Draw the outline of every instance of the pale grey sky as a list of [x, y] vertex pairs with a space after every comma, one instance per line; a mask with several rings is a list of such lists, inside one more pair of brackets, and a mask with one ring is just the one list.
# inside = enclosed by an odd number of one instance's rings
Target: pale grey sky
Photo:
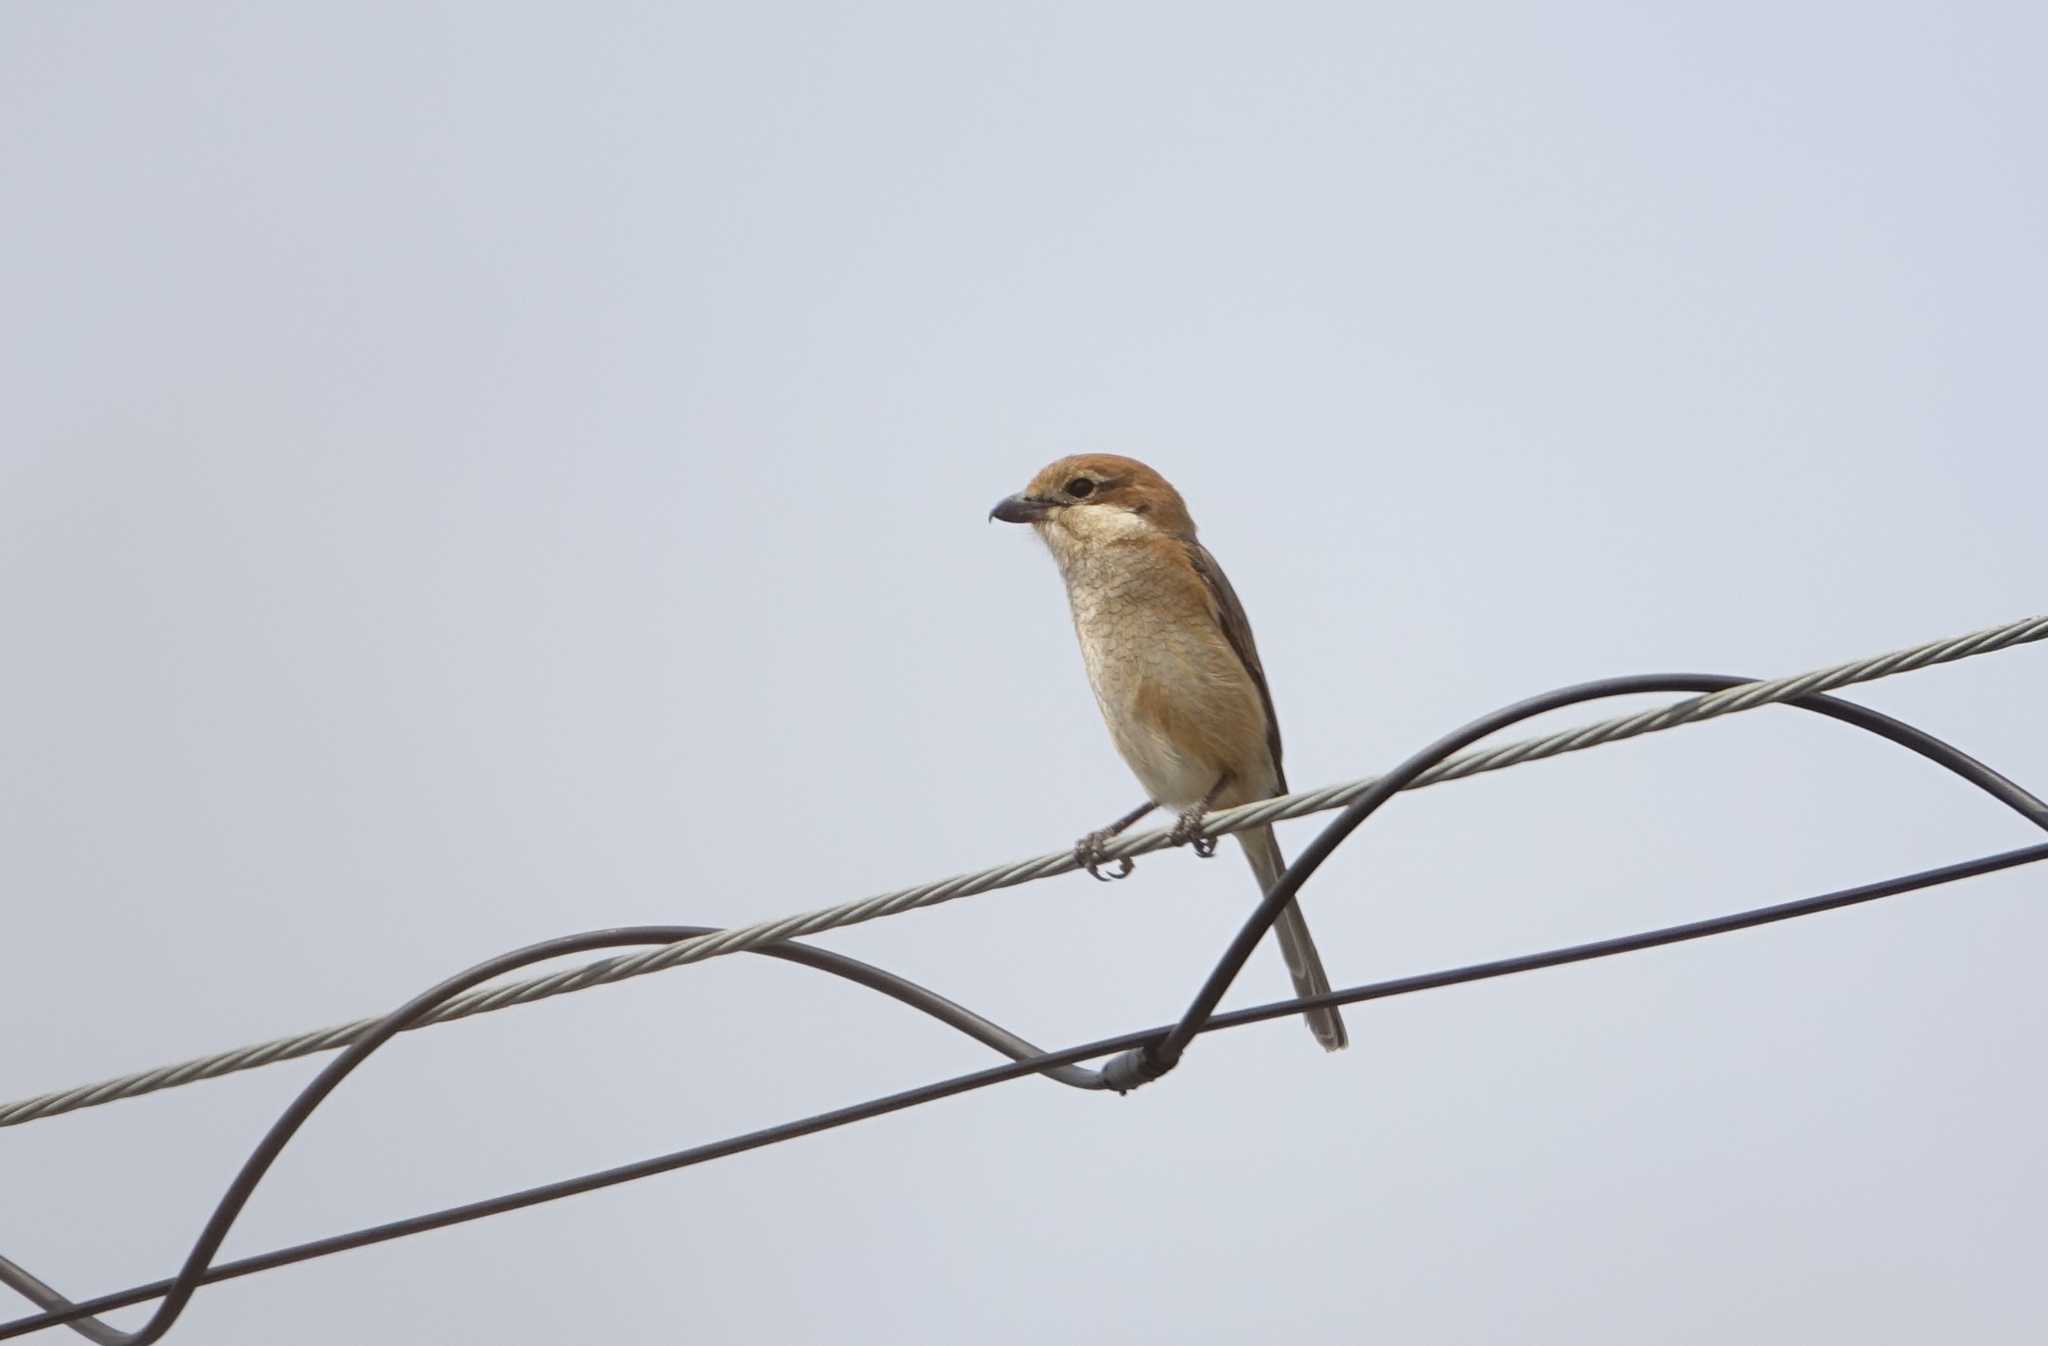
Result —
[[[1786, 673], [2042, 611], [2048, 218], [2042, 10], [2023, 5], [71, 5], [0, 11], [0, 616], [2, 1099], [372, 1012], [501, 948], [600, 924], [755, 921], [1064, 845], [1134, 799], [1087, 695], [1053, 569], [1032, 539], [983, 515], [1049, 458], [1087, 448], [1138, 455], [1177, 481], [1254, 617], [1300, 787], [1366, 774], [1493, 705], [1569, 680], [1655, 670]], [[202, 1291], [172, 1341], [402, 1341], [2014, 1341], [2041, 1337], [2043, 882], [2024, 871], [1779, 928], [1352, 1011], [1353, 1050], [1326, 1058], [1293, 1023], [1204, 1040], [1172, 1079], [1123, 1101], [1023, 1083], [630, 1187]], [[1771, 711], [1401, 799], [1323, 870], [1305, 896], [1334, 978], [1360, 981], [1701, 916], [2026, 843], [2021, 823], [1921, 762], [1836, 725]], [[795, 969], [733, 959], [407, 1038], [350, 1081], [290, 1148], [227, 1245], [233, 1256], [667, 1150], [981, 1065], [988, 1053], [875, 997]], [[1114, 889], [1071, 876], [829, 937], [1052, 1045], [1162, 1021], [1183, 1006], [1254, 896], [1232, 852], [1155, 857]], [[0, 1132], [0, 1250], [80, 1296], [170, 1274], [245, 1151], [316, 1065], [308, 1061]], [[1859, 696], [2048, 789], [2039, 647], [1882, 684]], [[1262, 950], [1233, 1003], [1282, 995], [1279, 960]]]

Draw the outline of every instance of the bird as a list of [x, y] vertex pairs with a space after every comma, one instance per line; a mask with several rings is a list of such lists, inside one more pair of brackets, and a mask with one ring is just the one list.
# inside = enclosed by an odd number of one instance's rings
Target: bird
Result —
[[[989, 518], [1032, 527], [1049, 549], [1064, 581], [1088, 680], [1116, 748], [1147, 794], [1144, 804], [1075, 843], [1075, 861], [1099, 880], [1130, 873], [1129, 859], [1113, 874], [1102, 873], [1106, 843], [1157, 807], [1178, 814], [1171, 840], [1211, 856], [1216, 842], [1202, 828], [1205, 813], [1286, 793], [1281, 737], [1267, 680], [1243, 605], [1214, 556], [1203, 545], [1181, 494], [1162, 475], [1142, 462], [1115, 454], [1093, 453], [1061, 458], [1040, 470], [1022, 491], [999, 500]], [[1327, 994], [1331, 985], [1298, 903], [1290, 902], [1275, 921], [1274, 932], [1298, 996]], [[1270, 824], [1235, 833], [1264, 896], [1282, 876], [1287, 865]], [[1349, 1045], [1339, 1011], [1327, 1007], [1303, 1015], [1319, 1044], [1331, 1052]]]

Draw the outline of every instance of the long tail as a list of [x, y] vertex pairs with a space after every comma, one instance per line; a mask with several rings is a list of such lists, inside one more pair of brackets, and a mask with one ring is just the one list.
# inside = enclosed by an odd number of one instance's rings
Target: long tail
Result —
[[[1298, 903], [1290, 902], [1281, 912], [1273, 928], [1298, 996], [1320, 995], [1332, 989]], [[1269, 892], [1285, 871], [1285, 861], [1270, 825], [1236, 833], [1263, 893]], [[1332, 1008], [1309, 1011], [1303, 1016], [1319, 1043], [1329, 1052], [1345, 1048], [1350, 1042], [1339, 1011]]]

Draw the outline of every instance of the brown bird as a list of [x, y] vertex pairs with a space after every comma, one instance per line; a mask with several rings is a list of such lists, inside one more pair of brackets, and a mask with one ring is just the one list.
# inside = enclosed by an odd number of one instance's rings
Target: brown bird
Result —
[[[1286, 793], [1281, 741], [1271, 695], [1243, 606], [1214, 557], [1198, 542], [1195, 526], [1176, 488], [1145, 464], [1117, 455], [1091, 454], [1060, 459], [1040, 471], [1022, 492], [999, 501], [990, 517], [1030, 525], [1047, 544], [1064, 579], [1088, 678], [1116, 747], [1147, 793], [1147, 803], [1076, 843], [1076, 859], [1100, 880], [1104, 844], [1158, 806], [1177, 812], [1174, 840], [1213, 855], [1214, 841], [1201, 828], [1206, 812]], [[1299, 906], [1290, 901], [1273, 928], [1298, 996], [1320, 995], [1331, 988]], [[1236, 832], [1263, 893], [1270, 891], [1287, 867], [1270, 825]], [[1349, 1044], [1341, 1017], [1334, 1008], [1304, 1015], [1319, 1044], [1333, 1052]]]

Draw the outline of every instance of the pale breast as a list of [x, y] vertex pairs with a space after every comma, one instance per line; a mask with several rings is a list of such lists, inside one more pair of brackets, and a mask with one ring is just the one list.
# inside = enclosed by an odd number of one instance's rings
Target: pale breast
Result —
[[1173, 808], [1198, 803], [1227, 771], [1258, 796], [1266, 788], [1267, 759], [1263, 705], [1255, 685], [1211, 616], [1205, 590], [1189, 569], [1157, 563], [1147, 548], [1103, 547], [1060, 559], [1089, 682], [1118, 750], [1153, 800]]

